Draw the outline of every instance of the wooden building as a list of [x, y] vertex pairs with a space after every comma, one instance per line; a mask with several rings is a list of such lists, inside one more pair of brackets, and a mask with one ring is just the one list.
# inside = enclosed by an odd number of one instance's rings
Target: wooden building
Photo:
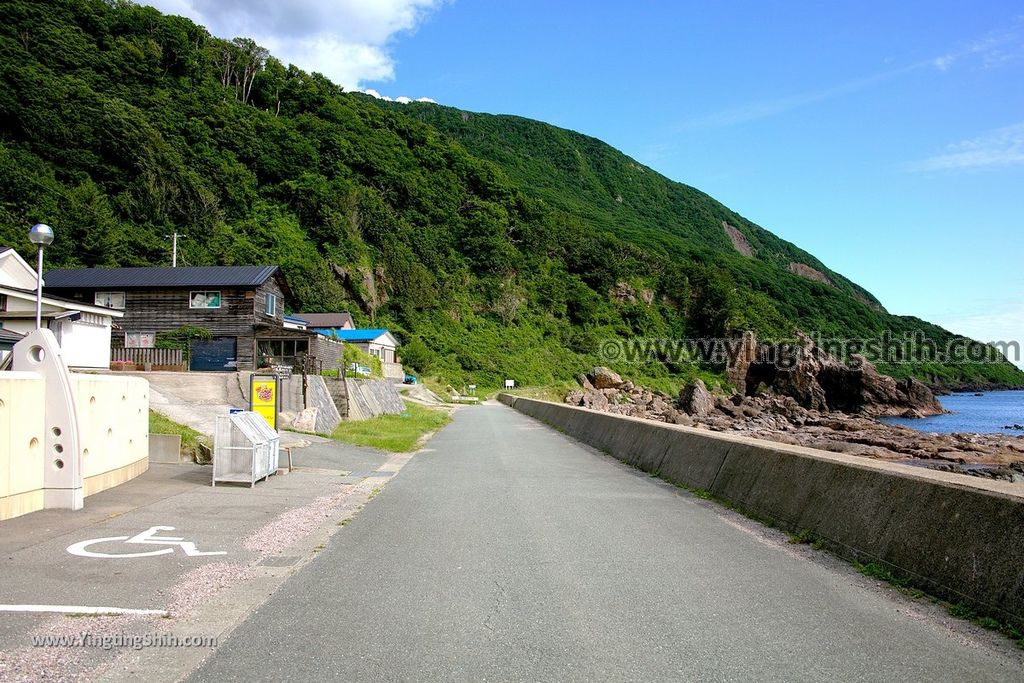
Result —
[[260, 359], [257, 345], [262, 343], [266, 362], [266, 349], [288, 344], [288, 359], [273, 358], [275, 364], [287, 362], [297, 354], [309, 353], [320, 346], [314, 332], [284, 328], [284, 298], [290, 292], [278, 266], [209, 266], [204, 267], [162, 267], [54, 270], [45, 274], [47, 290], [65, 297], [103, 307], [122, 310], [121, 331], [112, 337], [113, 347], [146, 348], [156, 346], [157, 335], [189, 326], [201, 328], [209, 332], [209, 339], [193, 339], [190, 348], [190, 369], [200, 371], [232, 371], [238, 369], [254, 369]]

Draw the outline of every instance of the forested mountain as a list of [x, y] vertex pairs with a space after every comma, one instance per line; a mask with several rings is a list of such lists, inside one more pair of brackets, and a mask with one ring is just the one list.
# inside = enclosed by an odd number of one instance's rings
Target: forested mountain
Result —
[[[457, 383], [469, 379], [491, 387], [506, 375], [532, 384], [563, 380], [598, 360], [598, 345], [604, 339], [635, 336], [669, 338], [729, 335], [751, 328], [764, 338], [785, 338], [797, 328], [834, 337], [865, 337], [922, 329], [942, 345], [951, 334], [920, 320], [888, 315], [873, 296], [814, 258], [693, 188], [669, 180], [595, 139], [526, 119], [468, 113], [432, 104], [399, 105], [344, 91], [320, 75], [282, 64], [249, 39], [221, 40], [187, 20], [121, 1], [56, 0], [0, 3], [0, 241], [30, 255], [25, 229], [35, 221], [51, 223], [59, 236], [46, 255], [50, 267], [168, 264], [171, 232], [181, 233], [180, 260], [187, 265], [280, 263], [292, 288], [291, 310], [352, 310], [360, 322], [390, 327], [407, 343], [403, 354], [413, 365]], [[917, 363], [886, 368], [934, 379], [1022, 383], [1024, 375], [1008, 364]], [[649, 364], [626, 372], [656, 378], [692, 372], [692, 368]]]

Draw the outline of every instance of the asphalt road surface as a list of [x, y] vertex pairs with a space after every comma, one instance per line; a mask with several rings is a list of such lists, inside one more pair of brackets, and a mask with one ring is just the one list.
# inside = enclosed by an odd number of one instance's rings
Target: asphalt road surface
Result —
[[877, 681], [886, 680], [972, 681], [1022, 679], [1019, 657], [979, 643], [890, 590], [877, 588], [837, 560], [818, 560], [715, 505], [636, 472], [502, 405], [465, 408], [320, 554], [243, 623], [192, 678], [199, 681], [304, 680], [388, 681], [459, 680], [525, 681], [574, 680], [808, 680]]

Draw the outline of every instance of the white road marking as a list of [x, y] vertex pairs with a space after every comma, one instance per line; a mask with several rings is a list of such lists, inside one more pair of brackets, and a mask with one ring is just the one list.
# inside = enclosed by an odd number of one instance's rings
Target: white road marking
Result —
[[111, 614], [124, 615], [150, 615], [165, 616], [169, 614], [166, 610], [150, 609], [140, 609], [113, 607], [60, 605], [43, 605], [25, 604], [23, 605], [0, 605], [0, 612], [47, 613], [82, 614], [107, 615]]
[[174, 548], [164, 548], [147, 552], [125, 553], [105, 553], [88, 550], [88, 547], [96, 544], [121, 541], [127, 544], [160, 545], [180, 546], [187, 556], [225, 555], [227, 551], [199, 551], [195, 543], [185, 541], [180, 537], [162, 537], [154, 535], [160, 531], [172, 531], [175, 527], [165, 526], [154, 526], [139, 534], [132, 537], [124, 536], [98, 538], [79, 542], [68, 546], [66, 550], [71, 554], [83, 557], [96, 558], [133, 558], [150, 557], [174, 553]]

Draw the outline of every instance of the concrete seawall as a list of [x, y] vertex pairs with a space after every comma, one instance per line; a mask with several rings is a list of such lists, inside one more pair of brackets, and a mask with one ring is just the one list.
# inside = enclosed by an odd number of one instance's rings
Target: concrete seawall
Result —
[[1024, 486], [980, 479], [650, 421], [502, 394], [500, 401], [638, 469], [654, 473], [675, 484], [702, 489], [750, 514], [791, 532], [808, 531], [824, 541], [825, 547], [841, 556], [864, 563], [875, 562], [931, 593], [1024, 627]]

